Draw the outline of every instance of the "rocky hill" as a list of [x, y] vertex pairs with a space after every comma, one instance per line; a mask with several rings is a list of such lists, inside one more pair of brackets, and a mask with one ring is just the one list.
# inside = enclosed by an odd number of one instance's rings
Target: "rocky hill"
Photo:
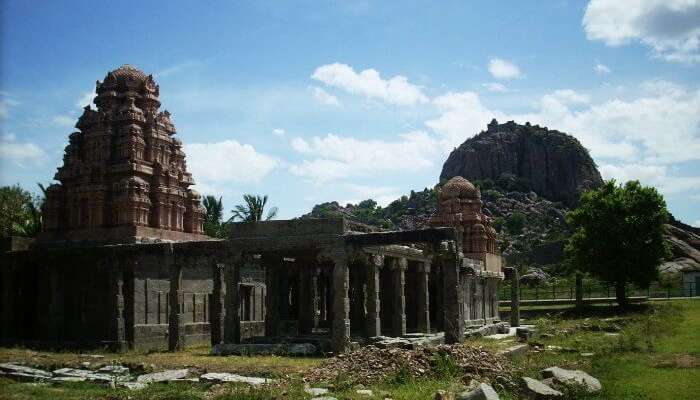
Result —
[[456, 176], [462, 176], [470, 180], [498, 180], [505, 176], [513, 177], [516, 181], [519, 190], [523, 192], [533, 191], [539, 195], [553, 201], [559, 201], [570, 207], [576, 205], [580, 191], [593, 188], [602, 183], [602, 178], [588, 152], [573, 136], [554, 130], [529, 124], [519, 125], [512, 121], [499, 125], [496, 120], [492, 120], [486, 130], [467, 140], [450, 154], [442, 169], [440, 180], [444, 181]]
[[[467, 140], [450, 154], [443, 167], [441, 181], [456, 175], [463, 175], [481, 189], [484, 213], [494, 219], [494, 227], [499, 233], [499, 248], [511, 263], [556, 267], [563, 260], [563, 244], [570, 234], [565, 218], [566, 213], [576, 205], [581, 191], [595, 187], [602, 182], [601, 176], [586, 149], [573, 137], [561, 132], [527, 124], [519, 125], [512, 122], [498, 124], [494, 119], [486, 131]], [[379, 207], [373, 199], [343, 206], [336, 202], [323, 203], [315, 206], [312, 211], [300, 218], [343, 217], [358, 224], [360, 230], [378, 229], [395, 230], [419, 229], [426, 227], [430, 216], [436, 209], [436, 188], [427, 188], [401, 197], [385, 207]], [[670, 217], [667, 239], [673, 251], [673, 257], [660, 267], [661, 272], [675, 272], [691, 269], [700, 270], [700, 230]]]

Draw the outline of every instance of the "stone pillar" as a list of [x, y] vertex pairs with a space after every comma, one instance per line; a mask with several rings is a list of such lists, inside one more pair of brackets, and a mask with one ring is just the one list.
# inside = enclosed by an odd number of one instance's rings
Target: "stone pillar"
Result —
[[519, 288], [519, 273], [517, 267], [510, 267], [504, 269], [506, 276], [511, 282], [510, 309], [510, 327], [520, 327], [519, 301], [520, 301], [519, 297], [520, 293]]
[[417, 300], [417, 327], [419, 332], [430, 333], [430, 329], [429, 294], [429, 279], [431, 264], [430, 258], [424, 262], [418, 265], [416, 290]]
[[333, 272], [333, 312], [332, 339], [332, 351], [337, 354], [344, 352], [348, 347], [350, 339], [350, 320], [349, 315], [350, 307], [350, 303], [348, 295], [349, 287], [349, 267], [347, 259], [343, 256], [339, 255], [333, 258], [334, 263]]
[[392, 318], [392, 336], [399, 337], [406, 335], [406, 316], [405, 312], [406, 306], [404, 289], [405, 285], [405, 272], [407, 268], [407, 260], [403, 258], [392, 260], [392, 275], [393, 283], [392, 287], [393, 291], [392, 295], [394, 308]]
[[222, 265], [218, 263], [216, 259], [212, 257], [211, 262], [213, 277], [213, 283], [212, 298], [210, 304], [210, 319], [211, 341], [212, 346], [219, 344], [223, 341], [225, 329], [225, 316], [226, 312], [225, 301], [225, 290], [224, 269]]
[[225, 316], [224, 343], [240, 343], [241, 338], [240, 319], [240, 274], [242, 259], [239, 255], [228, 258], [224, 268], [225, 283], [226, 287], [225, 302], [225, 307], [226, 311]]
[[445, 336], [445, 343], [461, 343], [464, 335], [464, 323], [463, 318], [460, 314], [460, 296], [459, 271], [460, 267], [459, 262], [460, 260], [454, 250], [455, 249], [449, 249], [446, 254], [441, 254], [439, 258], [441, 263], [444, 303], [443, 305], [444, 315], [443, 320]]
[[314, 267], [302, 269], [301, 273], [300, 292], [299, 301], [300, 299], [299, 318], [299, 328], [300, 334], [310, 334], [318, 325], [318, 318], [317, 314], [318, 302], [318, 269]]
[[108, 273], [109, 281], [109, 286], [112, 308], [110, 318], [112, 322], [111, 326], [112, 336], [108, 344], [110, 348], [115, 351], [123, 351], [127, 350], [127, 346], [125, 330], [124, 311], [124, 303], [123, 286], [124, 286], [122, 265], [123, 261], [113, 261]]
[[183, 293], [182, 288], [182, 260], [175, 260], [170, 266], [170, 284], [169, 301], [170, 305], [169, 312], [169, 334], [168, 347], [170, 351], [182, 350], [185, 346], [184, 318], [183, 311], [183, 305], [181, 301]]
[[289, 272], [288, 268], [285, 268], [284, 262], [283, 264], [282, 262], [277, 270], [279, 283], [278, 290], [279, 298], [278, 296], [279, 306], [279, 318], [286, 321], [290, 319], [290, 295]]
[[381, 336], [381, 324], [380, 311], [381, 307], [380, 302], [380, 273], [384, 263], [384, 256], [378, 255], [370, 255], [368, 258], [369, 260], [367, 268], [367, 308], [366, 333], [367, 337]]
[[280, 292], [279, 281], [280, 283], [281, 258], [277, 256], [271, 256], [263, 259], [265, 268], [266, 290], [266, 297], [265, 302], [266, 306], [265, 325], [265, 332], [266, 336], [279, 336], [280, 309], [279, 302]]

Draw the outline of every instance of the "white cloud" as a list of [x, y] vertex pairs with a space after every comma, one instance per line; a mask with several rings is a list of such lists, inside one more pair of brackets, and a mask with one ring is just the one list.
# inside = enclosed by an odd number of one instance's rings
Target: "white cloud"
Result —
[[228, 185], [254, 183], [258, 182], [268, 175], [272, 170], [279, 166], [279, 161], [273, 157], [258, 152], [250, 145], [242, 144], [235, 140], [226, 140], [221, 142], [211, 143], [193, 143], [183, 145], [189, 170], [196, 180], [197, 188], [201, 191], [211, 191], [219, 192], [224, 191], [224, 187]]
[[698, 220], [697, 220], [691, 224], [693, 226], [697, 228], [698, 227], [700, 227], [700, 219]]
[[409, 82], [406, 77], [398, 75], [386, 80], [381, 77], [378, 71], [371, 69], [366, 69], [358, 73], [351, 67], [345, 64], [335, 63], [318, 67], [311, 76], [312, 79], [322, 82], [329, 86], [340, 88], [348, 92], [365, 96], [371, 98], [378, 99], [390, 104], [405, 106], [411, 106], [429, 101], [426, 95], [422, 93], [422, 88]]
[[0, 121], [4, 120], [9, 118], [10, 113], [9, 108], [19, 105], [19, 102], [10, 97], [8, 93], [4, 91], [0, 91]]
[[601, 75], [611, 74], [611, 69], [605, 65], [599, 63], [594, 66], [594, 70], [596, 74]]
[[313, 97], [318, 101], [323, 104], [333, 106], [339, 106], [341, 105], [339, 101], [336, 96], [332, 95], [323, 89], [318, 87], [313, 87], [312, 89]]
[[351, 198], [338, 202], [342, 205], [349, 204], [347, 203], [356, 204], [367, 199], [371, 199], [377, 202], [378, 205], [384, 207], [404, 194], [398, 189], [394, 187], [376, 186], [371, 186], [355, 184], [345, 184], [341, 186], [350, 192]]
[[92, 92], [83, 92], [75, 104], [77, 109], [82, 109], [86, 106], [88, 105], [92, 105], [96, 94], [93, 90]]
[[47, 159], [47, 153], [41, 148], [35, 144], [30, 142], [18, 142], [13, 134], [5, 134], [0, 137], [0, 161], [8, 162], [23, 168], [28, 167], [41, 165]]
[[488, 69], [492, 76], [497, 79], [509, 79], [518, 78], [522, 76], [522, 74], [518, 66], [511, 62], [500, 58], [492, 58], [489, 62]]
[[700, 176], [678, 176], [670, 173], [668, 166], [662, 165], [655, 165], [631, 163], [629, 164], [605, 164], [600, 166], [600, 172], [604, 179], [609, 179], [613, 178], [620, 182], [625, 182], [631, 180], [638, 180], [643, 184], [657, 187], [662, 194], [670, 197], [680, 193], [700, 190]]
[[627, 44], [632, 41], [638, 41], [652, 48], [654, 55], [670, 61], [690, 63], [700, 62], [700, 0], [591, 0], [587, 7], [582, 23], [589, 40], [600, 40], [609, 46], [618, 46]]
[[502, 93], [504, 92], [508, 92], [508, 88], [504, 85], [500, 83], [485, 83], [481, 85], [483, 86], [488, 90], [492, 92], [498, 92]]
[[274, 135], [278, 137], [283, 137], [286, 135], [286, 131], [284, 129], [278, 128], [276, 128], [272, 130], [273, 135]]
[[324, 137], [315, 137], [308, 141], [301, 138], [295, 138], [291, 144], [295, 151], [307, 157], [300, 163], [291, 166], [289, 170], [295, 175], [304, 177], [317, 184], [322, 184], [332, 180], [342, 179], [351, 177], [372, 175], [384, 171], [417, 171], [433, 166], [433, 158], [437, 151], [434, 140], [426, 133], [421, 131], [416, 131], [399, 135], [399, 140], [395, 141], [371, 140], [364, 140], [351, 137], [345, 137], [329, 134]]
[[67, 115], [58, 115], [53, 117], [51, 121], [53, 125], [61, 127], [72, 127], [76, 124], [76, 120], [73, 116]]

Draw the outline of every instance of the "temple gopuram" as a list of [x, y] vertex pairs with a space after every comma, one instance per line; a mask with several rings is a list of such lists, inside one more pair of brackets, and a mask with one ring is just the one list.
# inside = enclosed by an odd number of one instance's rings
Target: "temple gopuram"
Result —
[[203, 211], [200, 195], [189, 187], [195, 183], [187, 169], [181, 141], [174, 137], [176, 131], [168, 111], [160, 111], [159, 88], [152, 77], [128, 64], [106, 74], [103, 82], [96, 82], [95, 110], [86, 106], [75, 127], [80, 130], [70, 134], [62, 164], [54, 178], [61, 183], [50, 185], [47, 190], [43, 233], [40, 240], [81, 240], [122, 243], [143, 241], [148, 239], [189, 240], [207, 239], [203, 234]]
[[68, 141], [63, 162], [46, 194], [44, 230], [37, 240], [4, 240], [0, 262], [0, 344], [65, 348], [179, 350], [191, 345], [211, 344], [215, 353], [244, 354], [251, 345], [270, 344], [288, 354], [286, 345], [302, 343], [307, 355], [343, 352], [356, 344], [377, 344], [388, 337], [432, 343], [460, 343], [470, 330], [489, 331], [501, 329], [498, 306], [498, 286], [504, 278], [502, 259], [496, 249], [496, 232], [483, 212], [480, 191], [461, 176], [451, 179], [439, 189], [437, 210], [428, 228], [403, 231], [381, 231], [340, 218], [283, 220], [231, 223], [226, 240], [209, 238], [201, 232], [204, 212], [185, 163], [185, 155], [168, 111], [160, 111], [159, 88], [151, 76], [127, 64], [107, 74], [96, 86], [95, 110], [87, 105]]

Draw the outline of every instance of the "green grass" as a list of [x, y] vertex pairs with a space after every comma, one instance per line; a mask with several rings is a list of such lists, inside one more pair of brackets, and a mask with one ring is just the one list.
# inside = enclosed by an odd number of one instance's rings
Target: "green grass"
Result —
[[[604, 392], [594, 395], [572, 392], [565, 393], [565, 399], [630, 399], [679, 400], [700, 398], [700, 301], [680, 300], [636, 306], [622, 316], [614, 306], [592, 306], [580, 313], [570, 309], [553, 308], [541, 314], [546, 316], [530, 320], [544, 336], [532, 340], [545, 346], [554, 345], [574, 351], [568, 352], [530, 352], [512, 362], [517, 376], [539, 377], [539, 370], [556, 365], [565, 368], [585, 370], [602, 382]], [[150, 399], [173, 400], [230, 400], [307, 399], [311, 397], [303, 392], [303, 376], [305, 371], [318, 365], [319, 358], [257, 357], [209, 357], [204, 347], [177, 353], [143, 353], [107, 354], [104, 363], [113, 362], [155, 364], [156, 369], [192, 366], [203, 367], [210, 371], [225, 371], [277, 377], [279, 384], [269, 388], [251, 388], [244, 385], [155, 384], [142, 391], [129, 391], [125, 389], [111, 389], [88, 383], [81, 383], [56, 386], [45, 384], [26, 384], [0, 378], [0, 399], [49, 399], [68, 400], [78, 399], [133, 400]], [[398, 373], [385, 381], [368, 386], [374, 393], [374, 399], [390, 397], [396, 400], [431, 399], [437, 390], [462, 391], [466, 382], [450, 358], [435, 359], [435, 370], [423, 378], [412, 378], [407, 374]], [[54, 353], [12, 348], [0, 350], [0, 361], [23, 360], [32, 364], [49, 367], [86, 361], [77, 354], [68, 352]], [[332, 383], [330, 395], [339, 399], [368, 399], [358, 394], [350, 376]], [[497, 341], [479, 339], [468, 342], [495, 350], [512, 345], [513, 341]], [[519, 399], [519, 392], [498, 387], [502, 399]], [[584, 352], [596, 353], [593, 357], [581, 357]], [[614, 331], [618, 336], [605, 335], [605, 331]]]

